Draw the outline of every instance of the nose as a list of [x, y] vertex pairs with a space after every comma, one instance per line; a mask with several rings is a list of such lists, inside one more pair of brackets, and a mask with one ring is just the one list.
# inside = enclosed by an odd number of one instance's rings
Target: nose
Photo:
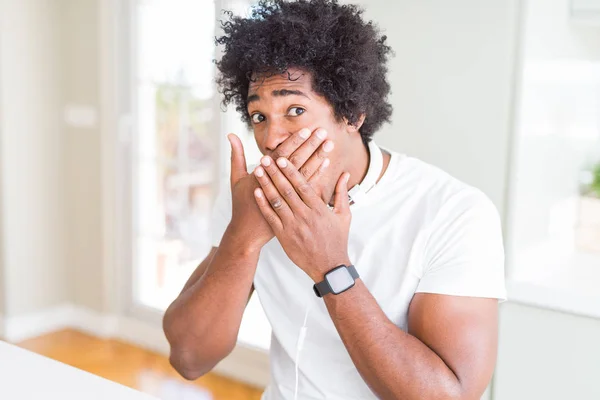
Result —
[[291, 134], [288, 128], [283, 124], [279, 123], [276, 121], [267, 121], [267, 125], [264, 133], [262, 147], [269, 153], [275, 151], [279, 145], [285, 141]]

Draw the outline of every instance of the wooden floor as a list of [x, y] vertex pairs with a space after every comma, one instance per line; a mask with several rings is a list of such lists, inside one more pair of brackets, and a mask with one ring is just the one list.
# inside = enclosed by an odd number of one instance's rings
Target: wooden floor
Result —
[[164, 400], [186, 399], [203, 400], [260, 400], [262, 390], [213, 374], [209, 374], [192, 383], [184, 380], [171, 367], [166, 357], [116, 340], [103, 340], [72, 330], [64, 330], [18, 343], [19, 346], [75, 367], [158, 397]]

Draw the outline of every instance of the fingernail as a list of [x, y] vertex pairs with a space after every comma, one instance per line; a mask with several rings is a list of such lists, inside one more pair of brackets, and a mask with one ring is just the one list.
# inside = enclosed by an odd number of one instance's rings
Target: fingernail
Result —
[[303, 139], [307, 139], [310, 135], [310, 130], [306, 128], [303, 129], [299, 131], [299, 136]]
[[327, 136], [327, 131], [323, 129], [318, 129], [320, 130], [317, 130], [316, 134], [319, 139], [325, 139]]
[[261, 164], [266, 167], [270, 165], [271, 163], [271, 161], [269, 157], [265, 157], [261, 159]]
[[350, 178], [350, 174], [348, 173], [347, 172], [345, 179], [346, 184], [348, 183]]
[[254, 193], [256, 197], [261, 198], [262, 198], [262, 190], [258, 188], [256, 189], [255, 189]]
[[328, 141], [324, 144], [323, 149], [325, 152], [329, 152], [333, 150], [334, 146], [334, 143], [332, 141]]
[[322, 166], [323, 168], [327, 168], [330, 164], [330, 160], [327, 158], [323, 161]]
[[264, 175], [264, 171], [261, 167], [257, 167], [254, 172], [257, 177], [262, 177]]
[[285, 159], [283, 158], [279, 158], [277, 161], [278, 166], [282, 168], [285, 168], [287, 165], [287, 163]]

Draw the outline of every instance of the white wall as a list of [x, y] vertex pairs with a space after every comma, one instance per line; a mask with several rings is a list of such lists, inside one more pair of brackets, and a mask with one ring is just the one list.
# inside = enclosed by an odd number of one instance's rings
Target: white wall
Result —
[[[5, 300], [6, 294], [4, 290], [5, 253], [4, 248], [4, 225], [3, 212], [4, 208], [3, 203], [4, 193], [3, 176], [4, 172], [2, 164], [0, 160], [0, 338], [4, 335], [3, 315], [5, 311]], [[2, 71], [3, 57], [4, 57], [2, 44], [4, 35], [2, 17], [3, 6], [0, 0], [0, 77], [1, 77]], [[4, 117], [4, 110], [0, 102], [0, 157], [3, 153], [3, 126], [2, 121]], [[0, 78], [0, 97], [3, 89], [2, 79]]]
[[[73, 301], [79, 305], [101, 311], [103, 306], [103, 269], [102, 204], [101, 149], [100, 131], [97, 125], [90, 127], [65, 127], [65, 158], [66, 168], [65, 177], [67, 184], [67, 236], [70, 244], [67, 250], [67, 257], [72, 284]], [[61, 42], [64, 48], [65, 104], [87, 106], [99, 113], [100, 80], [98, 24], [99, 20], [97, 0], [61, 0], [59, 4], [61, 27]]]
[[1, 123], [0, 170], [2, 177], [2, 197], [1, 222], [4, 276], [4, 315], [11, 316], [30, 313], [66, 301], [70, 295], [65, 256], [64, 205], [64, 189], [63, 164], [65, 144], [60, 121], [61, 109], [60, 48], [57, 33], [57, 9], [52, 2], [31, 0], [0, 1], [0, 97]]
[[507, 172], [514, 62], [517, 42], [516, 33], [518, 19], [517, 0], [494, 1], [464, 0], [445, 1], [383, 0], [364, 0], [366, 15], [380, 25], [396, 53], [390, 64], [390, 78], [393, 92], [391, 98], [394, 108], [393, 123], [375, 136], [378, 143], [419, 158], [436, 165], [468, 183], [480, 188], [491, 198], [502, 213], [504, 209]]
[[[3, 315], [5, 311], [5, 300], [6, 294], [4, 290], [5, 253], [4, 248], [4, 227], [3, 210], [4, 208], [3, 203], [4, 193], [3, 176], [4, 172], [2, 163], [0, 161], [0, 321], [3, 321]], [[3, 52], [2, 39], [4, 35], [2, 27], [2, 22], [1, 13], [3, 9], [0, 1], [0, 77], [3, 61]], [[0, 157], [3, 153], [3, 126], [2, 121], [4, 117], [4, 110], [0, 104]], [[2, 322], [0, 322], [0, 337], [4, 336], [4, 327]], [[0, 93], [2, 93], [3, 86], [2, 85], [2, 81], [0, 78]]]
[[597, 381], [600, 376], [600, 324], [598, 320], [508, 303], [501, 306], [500, 341], [500, 350], [494, 385], [494, 400], [530, 400], [534, 399], [553, 400], [578, 399], [600, 399], [600, 386]]

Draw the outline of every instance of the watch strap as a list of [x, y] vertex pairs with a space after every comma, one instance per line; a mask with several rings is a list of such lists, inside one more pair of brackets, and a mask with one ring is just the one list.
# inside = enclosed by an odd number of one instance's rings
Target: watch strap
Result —
[[326, 279], [324, 279], [324, 280], [320, 282], [315, 284], [313, 287], [313, 289], [317, 297], [322, 297], [330, 293], [331, 293], [331, 289]]
[[348, 265], [347, 268], [350, 274], [354, 280], [358, 279], [359, 277], [359, 275], [354, 265]]

